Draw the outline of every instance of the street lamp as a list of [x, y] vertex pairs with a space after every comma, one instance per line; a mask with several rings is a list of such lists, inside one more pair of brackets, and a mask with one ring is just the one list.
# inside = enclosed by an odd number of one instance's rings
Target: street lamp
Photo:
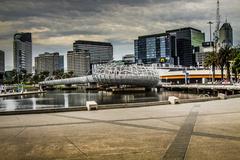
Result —
[[230, 83], [233, 83], [232, 74], [231, 76], [233, 69], [232, 68], [235, 61], [233, 60], [229, 61], [230, 63]]

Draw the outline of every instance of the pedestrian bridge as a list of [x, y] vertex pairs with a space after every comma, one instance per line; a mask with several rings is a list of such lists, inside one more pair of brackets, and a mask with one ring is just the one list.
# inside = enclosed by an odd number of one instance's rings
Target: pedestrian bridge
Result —
[[157, 72], [150, 68], [140, 65], [132, 64], [134, 65], [127, 65], [116, 63], [112, 63], [110, 64], [106, 64], [100, 65], [93, 70], [93, 74], [91, 75], [80, 77], [69, 78], [65, 79], [49, 80], [46, 79], [45, 81], [38, 83], [41, 85], [63, 85], [76, 84], [93, 83], [97, 83], [101, 85], [130, 85], [148, 87], [153, 87], [158, 85], [159, 81], [159, 76]]

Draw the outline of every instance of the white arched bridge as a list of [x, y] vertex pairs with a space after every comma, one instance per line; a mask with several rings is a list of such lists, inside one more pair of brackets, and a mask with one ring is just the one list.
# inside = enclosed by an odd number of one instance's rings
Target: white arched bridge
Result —
[[158, 85], [159, 81], [159, 74], [152, 69], [141, 65], [132, 64], [134, 65], [127, 65], [116, 63], [112, 63], [110, 64], [106, 64], [100, 65], [94, 69], [92, 75], [85, 76], [81, 77], [77, 77], [64, 79], [50, 80], [46, 80], [42, 82], [39, 83], [39, 85], [46, 85], [44, 86], [53, 85], [68, 85], [72, 84], [91, 83], [97, 83], [100, 85], [130, 85], [148, 87], [153, 87]]

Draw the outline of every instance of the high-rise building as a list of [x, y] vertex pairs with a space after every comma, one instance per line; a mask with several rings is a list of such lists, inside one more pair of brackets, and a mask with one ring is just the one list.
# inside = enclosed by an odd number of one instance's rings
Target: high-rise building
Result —
[[[172, 38], [171, 37], [171, 42], [175, 41], [175, 45], [171, 45], [172, 56], [174, 56], [174, 63], [175, 65], [190, 66], [196, 66], [196, 58], [195, 53], [198, 52], [199, 52], [199, 50], [205, 40], [205, 34], [203, 33], [199, 30], [194, 28], [189, 27], [187, 28], [182, 28], [174, 30], [168, 30], [167, 32]], [[175, 50], [173, 53], [173, 49], [175, 48]]]
[[77, 76], [84, 76], [89, 74], [90, 72], [90, 54], [88, 50], [76, 50], [74, 51], [68, 51], [67, 56], [67, 66], [68, 72], [73, 71], [74, 75]]
[[232, 28], [230, 24], [231, 23], [227, 23], [227, 22], [223, 24], [219, 31], [219, 41], [220, 45], [225, 45], [232, 46], [233, 44], [233, 33]]
[[35, 73], [37, 73], [37, 74], [44, 71], [47, 71], [51, 74], [50, 75], [54, 73], [52, 72], [59, 70], [63, 70], [64, 68], [64, 56], [59, 54], [58, 52], [52, 53], [45, 52], [44, 54], [41, 54], [37, 57], [35, 57]]
[[32, 40], [31, 33], [16, 33], [14, 36], [13, 48], [14, 56], [13, 54], [14, 68], [18, 71], [23, 69], [27, 71], [27, 73], [32, 73]]
[[204, 62], [209, 53], [214, 51], [214, 42], [203, 42], [201, 47], [200, 48], [199, 52], [195, 52], [196, 58], [196, 62], [198, 67], [202, 67], [204, 66]]
[[4, 56], [5, 58], [4, 53], [4, 51], [0, 50], [0, 84], [3, 84], [3, 80], [5, 69], [5, 61]]
[[103, 42], [99, 42], [89, 41], [77, 40], [79, 41], [75, 41], [73, 45], [73, 51], [79, 52], [77, 51], [82, 50], [88, 50], [90, 54], [90, 65], [106, 63], [113, 60], [113, 47], [111, 43]]
[[159, 63], [161, 58], [165, 58], [168, 64], [169, 63], [171, 62], [170, 45], [169, 47], [170, 42], [170, 38], [169, 34], [165, 33], [160, 33], [162, 34], [147, 35], [138, 37], [138, 39], [134, 41], [134, 46], [136, 61], [138, 63]]
[[205, 39], [205, 35], [199, 30], [193, 28], [187, 27], [189, 28], [182, 28], [174, 30], [170, 30], [165, 33], [151, 35], [141, 36], [136, 40], [134, 42], [135, 55], [137, 63], [161, 63], [178, 65], [189, 66], [196, 66], [195, 52], [199, 52], [199, 49]]

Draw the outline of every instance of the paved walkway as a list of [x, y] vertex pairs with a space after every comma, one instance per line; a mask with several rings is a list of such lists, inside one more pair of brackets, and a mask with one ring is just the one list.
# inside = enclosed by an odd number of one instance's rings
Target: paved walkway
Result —
[[102, 160], [157, 160], [162, 159], [167, 160], [171, 159], [216, 160], [233, 160], [240, 159], [240, 98], [226, 100], [185, 104], [123, 109], [102, 110], [87, 112], [87, 111], [73, 112], [25, 115], [7, 116], [0, 116], [0, 160], [41, 160], [54, 159], [79, 160], [91, 159]]

